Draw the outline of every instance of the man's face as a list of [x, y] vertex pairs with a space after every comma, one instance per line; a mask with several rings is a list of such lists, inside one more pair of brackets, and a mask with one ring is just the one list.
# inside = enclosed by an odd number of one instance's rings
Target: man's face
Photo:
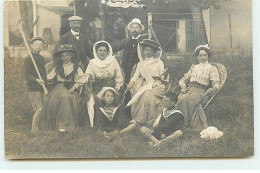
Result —
[[132, 24], [130, 27], [130, 31], [134, 37], [136, 37], [140, 34], [141, 26], [138, 24]]
[[170, 100], [170, 98], [166, 97], [164, 97], [163, 100], [163, 106], [168, 109], [170, 109], [174, 108], [175, 104], [175, 102]]
[[76, 32], [79, 32], [80, 31], [81, 21], [70, 21], [69, 23], [72, 30]]

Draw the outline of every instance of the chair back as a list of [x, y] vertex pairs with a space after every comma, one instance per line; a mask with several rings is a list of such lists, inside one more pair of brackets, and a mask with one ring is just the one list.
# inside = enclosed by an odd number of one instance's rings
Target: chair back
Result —
[[218, 71], [219, 75], [219, 87], [217, 91], [216, 91], [205, 105], [204, 107], [203, 105], [203, 110], [209, 105], [216, 96], [221, 88], [222, 88], [226, 80], [227, 76], [227, 71], [224, 65], [223, 65], [219, 63], [212, 63], [212, 65], [216, 67]]

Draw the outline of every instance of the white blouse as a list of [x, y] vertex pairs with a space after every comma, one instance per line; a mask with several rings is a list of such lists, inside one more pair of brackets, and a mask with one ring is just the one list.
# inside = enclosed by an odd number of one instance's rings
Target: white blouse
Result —
[[144, 73], [148, 74], [152, 77], [159, 77], [162, 73], [163, 75], [164, 69], [164, 65], [162, 61], [158, 58], [154, 59], [155, 58], [148, 58], [150, 59], [146, 59], [143, 61], [143, 65], [140, 61], [137, 65], [136, 71], [134, 75], [131, 80], [131, 81], [135, 81], [141, 76], [145, 78], [146, 75]]
[[[86, 83], [87, 82], [87, 78], [80, 67], [78, 67], [78, 69], [74, 77], [74, 79], [75, 85], [73, 85], [77, 88], [82, 85]], [[62, 78], [58, 73], [57, 75], [56, 68], [54, 68], [48, 75], [47, 73], [47, 78], [49, 81], [54, 79], [56, 75], [57, 77], [57, 82], [69, 82], [72, 80], [70, 79], [66, 79]], [[63, 64], [64, 72], [65, 76], [69, 75], [73, 70], [74, 66], [75, 65], [71, 62], [67, 64]]]
[[95, 82], [95, 79], [102, 79], [111, 78], [115, 77], [116, 88], [118, 88], [118, 89], [122, 86], [124, 82], [123, 77], [120, 66], [119, 65], [117, 61], [114, 57], [110, 57], [109, 63], [102, 63], [102, 61], [97, 62], [97, 59], [94, 59], [90, 60], [90, 62], [86, 70], [85, 74], [87, 77], [87, 79], [90, 75]]

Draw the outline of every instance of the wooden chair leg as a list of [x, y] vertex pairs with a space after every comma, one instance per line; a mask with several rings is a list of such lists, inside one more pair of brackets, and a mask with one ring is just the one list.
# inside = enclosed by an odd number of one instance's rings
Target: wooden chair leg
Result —
[[213, 115], [214, 103], [211, 104], [209, 110], [210, 108], [209, 114], [207, 116], [208, 126], [214, 126], [214, 116]]

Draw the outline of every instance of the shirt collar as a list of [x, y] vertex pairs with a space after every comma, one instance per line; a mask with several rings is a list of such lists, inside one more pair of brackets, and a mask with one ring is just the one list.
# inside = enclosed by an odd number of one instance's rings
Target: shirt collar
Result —
[[79, 32], [76, 32], [71, 29], [72, 34], [75, 36], [77, 36], [75, 35], [79, 36]]
[[132, 39], [139, 39], [140, 37], [140, 35], [139, 35], [136, 37], [132, 36]]
[[144, 60], [148, 61], [149, 60], [153, 60], [154, 58], [153, 57], [149, 58], [144, 57], [146, 58]]

